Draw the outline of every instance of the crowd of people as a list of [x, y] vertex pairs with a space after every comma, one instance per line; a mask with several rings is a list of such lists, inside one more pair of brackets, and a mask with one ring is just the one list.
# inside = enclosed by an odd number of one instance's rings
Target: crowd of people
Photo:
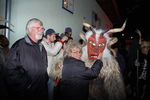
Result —
[[[26, 36], [18, 40], [12, 45], [9, 50], [9, 41], [4, 35], [0, 35], [0, 94], [1, 92], [0, 99], [3, 100], [12, 100], [10, 99], [19, 100], [88, 100], [89, 82], [97, 77], [103, 65], [102, 61], [101, 61], [103, 54], [100, 53], [92, 67], [88, 68], [81, 59], [82, 53], [83, 52], [80, 43], [74, 41], [72, 35], [72, 27], [66, 27], [63, 33], [59, 35], [54, 29], [50, 28], [45, 31], [44, 25], [43, 25], [42, 21], [36, 18], [32, 18], [27, 22], [26, 27]], [[128, 55], [121, 54], [120, 47], [118, 44], [113, 45], [114, 52], [112, 52], [118, 62], [121, 70], [120, 70], [123, 75], [124, 81], [126, 86], [127, 100], [133, 100], [131, 99], [142, 100], [146, 100], [146, 98], [150, 98], [149, 94], [150, 92], [150, 72], [149, 63], [150, 55], [149, 57], [150, 49], [150, 43], [149, 39], [144, 39], [139, 43], [140, 38], [135, 38], [135, 41], [132, 42], [131, 46], [128, 50]], [[53, 63], [58, 59], [59, 59], [62, 58], [63, 63]], [[67, 47], [67, 46], [71, 40], [72, 42], [71, 46]]]

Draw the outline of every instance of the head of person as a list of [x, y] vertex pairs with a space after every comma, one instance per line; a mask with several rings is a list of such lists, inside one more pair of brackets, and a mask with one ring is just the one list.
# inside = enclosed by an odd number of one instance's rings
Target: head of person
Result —
[[56, 30], [54, 30], [50, 28], [51, 29], [46, 30], [45, 36], [48, 41], [52, 43], [56, 41], [56, 34], [58, 34], [54, 31]]
[[61, 36], [60, 38], [59, 33], [57, 33], [56, 36], [56, 41], [60, 41], [61, 40]]
[[70, 27], [66, 27], [65, 30], [65, 35], [69, 37], [71, 37], [72, 33], [72, 28]]
[[9, 42], [8, 38], [4, 35], [0, 35], [0, 48], [2, 48], [4, 56], [5, 55], [6, 56], [8, 54], [9, 50]]
[[42, 21], [40, 21], [40, 20], [36, 18], [33, 18], [29, 20], [26, 25], [26, 31], [29, 37], [35, 42], [37, 42], [42, 39], [43, 35], [45, 29], [44, 29]]
[[75, 42], [72, 40], [68, 42], [71, 42], [69, 43], [68, 43], [66, 48], [64, 52], [64, 56], [67, 57], [72, 57], [76, 59], [79, 59], [80, 61], [82, 54], [82, 49], [80, 44]]
[[150, 49], [150, 41], [142, 41], [141, 44], [141, 53], [145, 55], [148, 55], [148, 53]]
[[5, 48], [9, 47], [9, 41], [6, 36], [2, 35], [0, 35], [0, 46], [4, 48], [7, 47]]

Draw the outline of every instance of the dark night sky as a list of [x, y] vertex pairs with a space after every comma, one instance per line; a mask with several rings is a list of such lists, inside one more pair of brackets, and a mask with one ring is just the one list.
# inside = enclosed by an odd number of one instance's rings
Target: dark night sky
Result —
[[116, 2], [117, 2], [120, 14], [122, 20], [125, 20], [126, 18], [128, 19], [126, 28], [125, 31], [127, 35], [128, 33], [130, 37], [130, 35], [135, 35], [133, 34], [137, 28], [138, 29], [141, 31], [143, 38], [146, 38], [150, 36], [149, 34], [150, 34], [148, 31], [148, 28], [149, 24], [148, 26], [149, 20], [148, 15], [149, 11], [149, 7], [150, 5], [148, 5], [149, 3], [145, 0], [116, 0]]

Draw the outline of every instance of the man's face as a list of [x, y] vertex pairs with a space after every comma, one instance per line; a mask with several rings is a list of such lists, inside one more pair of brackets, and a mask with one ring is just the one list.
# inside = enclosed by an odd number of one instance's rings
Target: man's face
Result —
[[35, 23], [34, 24], [30, 29], [30, 31], [29, 29], [30, 33], [34, 35], [34, 37], [37, 41], [41, 39], [42, 39], [43, 35], [45, 28], [44, 30], [43, 24], [42, 26], [40, 22], [37, 22]]
[[146, 55], [147, 55], [150, 49], [150, 42], [146, 41], [143, 41], [141, 44], [141, 52]]
[[56, 37], [55, 33], [53, 33], [49, 35], [48, 34], [47, 38], [52, 44], [56, 39]]
[[68, 35], [66, 36], [70, 37], [72, 36], [72, 32], [68, 32], [64, 35]]

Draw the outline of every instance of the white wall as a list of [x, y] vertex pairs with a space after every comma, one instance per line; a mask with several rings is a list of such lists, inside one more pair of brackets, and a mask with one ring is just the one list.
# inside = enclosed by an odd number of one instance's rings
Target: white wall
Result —
[[17, 40], [20, 38], [24, 37], [26, 35], [25, 28], [26, 24], [28, 20], [34, 17], [39, 18], [44, 24], [45, 29], [52, 28], [58, 33], [63, 33], [65, 29], [65, 27], [69, 26], [72, 27], [73, 31], [73, 36], [74, 40], [79, 40], [79, 32], [82, 32], [82, 27], [83, 17], [86, 17], [87, 21], [87, 22], [91, 23], [91, 19], [92, 11], [94, 11], [98, 13], [101, 19], [101, 27], [105, 27], [107, 22], [108, 23], [111, 25], [111, 23], [105, 14], [102, 10], [98, 5], [95, 0], [74, 0], [74, 14], [72, 14], [62, 8], [62, 0], [12, 0], [11, 13], [11, 20], [12, 24], [16, 27], [12, 27], [12, 28], [15, 32], [14, 33], [10, 33], [10, 41], [11, 45]]
[[[6, 0], [0, 0], [0, 17], [5, 18], [5, 10]], [[0, 31], [0, 34], [4, 34], [4, 30], [2, 28]], [[5, 23], [1, 21], [0, 20], [0, 25], [4, 25]]]
[[[6, 0], [0, 0], [0, 17], [6, 18], [5, 17], [5, 10]], [[0, 21], [0, 23], [1, 23], [1, 22]]]

